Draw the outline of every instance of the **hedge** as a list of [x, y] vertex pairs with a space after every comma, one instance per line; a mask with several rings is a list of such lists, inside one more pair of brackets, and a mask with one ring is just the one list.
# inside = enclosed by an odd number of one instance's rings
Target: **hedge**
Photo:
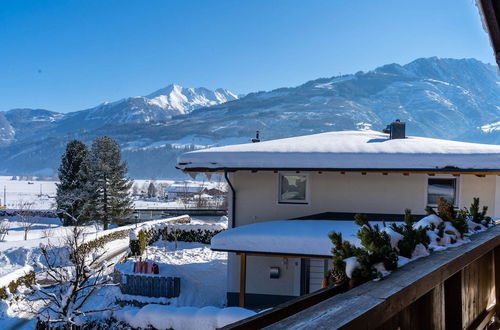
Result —
[[[16, 280], [10, 282], [7, 286], [7, 287], [1, 287], [0, 290], [0, 300], [5, 300], [8, 296], [8, 292], [13, 293], [14, 292], [16, 291], [19, 286], [24, 285], [27, 287], [30, 287], [35, 284], [36, 278], [35, 272], [31, 271], [30, 272]], [[8, 287], [8, 291], [7, 290]]]
[[130, 238], [130, 248], [132, 256], [141, 256], [147, 246], [159, 240], [160, 238], [166, 241], [198, 242], [205, 244], [210, 244], [212, 237], [225, 230], [225, 227], [219, 224], [189, 224], [177, 223], [163, 223], [141, 229]]
[[98, 238], [87, 242], [82, 244], [79, 248], [82, 249], [87, 252], [104, 247], [105, 245], [106, 244], [112, 241], [126, 238], [129, 234], [131, 230], [132, 229], [126, 229], [124, 230], [116, 231], [106, 235], [104, 235]]

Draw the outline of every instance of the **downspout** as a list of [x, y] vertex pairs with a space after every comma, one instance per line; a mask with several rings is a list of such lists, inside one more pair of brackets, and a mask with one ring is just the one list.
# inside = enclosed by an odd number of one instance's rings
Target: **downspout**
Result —
[[231, 182], [228, 177], [228, 173], [227, 170], [224, 170], [224, 175], [225, 179], [229, 186], [231, 190], [232, 194], [232, 205], [231, 224], [231, 228], [233, 228], [235, 227], [236, 219], [236, 192]]

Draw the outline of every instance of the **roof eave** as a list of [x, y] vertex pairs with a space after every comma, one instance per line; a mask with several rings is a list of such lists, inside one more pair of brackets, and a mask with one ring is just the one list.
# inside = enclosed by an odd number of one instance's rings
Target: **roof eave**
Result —
[[483, 22], [486, 29], [488, 33], [495, 56], [497, 64], [500, 66], [500, 26], [499, 22], [500, 12], [500, 5], [498, 1], [492, 0], [476, 0], [479, 7]]
[[472, 169], [450, 168], [308, 168], [272, 167], [183, 167], [175, 167], [187, 173], [192, 172], [204, 173], [205, 172], [224, 172], [247, 171], [304, 171], [337, 172], [355, 172], [378, 173], [420, 173], [418, 174], [427, 173], [454, 174], [465, 174], [488, 175], [500, 175], [500, 169]]

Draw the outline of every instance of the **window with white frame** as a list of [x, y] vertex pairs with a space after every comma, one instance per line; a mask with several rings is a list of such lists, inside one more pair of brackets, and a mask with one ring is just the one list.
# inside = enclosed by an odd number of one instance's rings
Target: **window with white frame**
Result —
[[307, 175], [301, 174], [279, 174], [279, 203], [308, 203], [307, 180]]
[[449, 203], [456, 206], [457, 204], [457, 182], [456, 178], [428, 178], [427, 201], [427, 205], [437, 205], [439, 198], [442, 197], [446, 199]]

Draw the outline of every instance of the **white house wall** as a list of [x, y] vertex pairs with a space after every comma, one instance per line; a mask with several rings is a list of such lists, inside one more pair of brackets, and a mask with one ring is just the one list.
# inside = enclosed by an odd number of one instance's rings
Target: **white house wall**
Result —
[[[300, 259], [296, 258], [266, 257], [247, 256], [247, 281], [246, 292], [250, 294], [269, 294], [287, 296], [296, 296], [300, 295]], [[240, 257], [233, 253], [229, 253], [228, 262], [232, 270], [228, 275], [228, 292], [239, 292], [239, 271]], [[279, 267], [280, 271], [280, 277], [276, 279], [270, 279], [270, 267]]]
[[480, 177], [473, 175], [461, 175], [459, 183], [459, 196], [460, 208], [469, 207], [474, 197], [480, 197], [480, 205], [485, 205], [489, 206], [488, 213], [489, 216], [494, 216], [495, 213], [498, 213], [497, 206], [498, 205], [495, 200], [497, 193], [500, 193], [500, 190], [497, 189], [497, 176], [492, 176]]
[[[278, 188], [278, 174], [270, 171], [264, 171], [255, 173], [240, 171], [231, 176], [237, 194], [236, 209], [236, 226], [263, 221], [289, 219], [326, 212], [404, 214], [404, 209], [409, 208], [415, 214], [424, 214], [427, 203], [427, 181], [429, 177], [427, 174], [411, 174], [407, 176], [400, 174], [383, 175], [379, 173], [368, 173], [364, 176], [360, 173], [350, 173], [342, 174], [334, 172], [311, 172], [308, 179], [310, 199], [309, 204], [277, 204]], [[489, 205], [489, 215], [495, 214], [495, 207], [498, 203], [495, 198], [498, 180], [495, 176], [478, 177], [474, 175], [461, 175], [458, 180], [459, 186], [459, 207], [469, 206], [473, 197], [480, 197], [482, 205]]]

